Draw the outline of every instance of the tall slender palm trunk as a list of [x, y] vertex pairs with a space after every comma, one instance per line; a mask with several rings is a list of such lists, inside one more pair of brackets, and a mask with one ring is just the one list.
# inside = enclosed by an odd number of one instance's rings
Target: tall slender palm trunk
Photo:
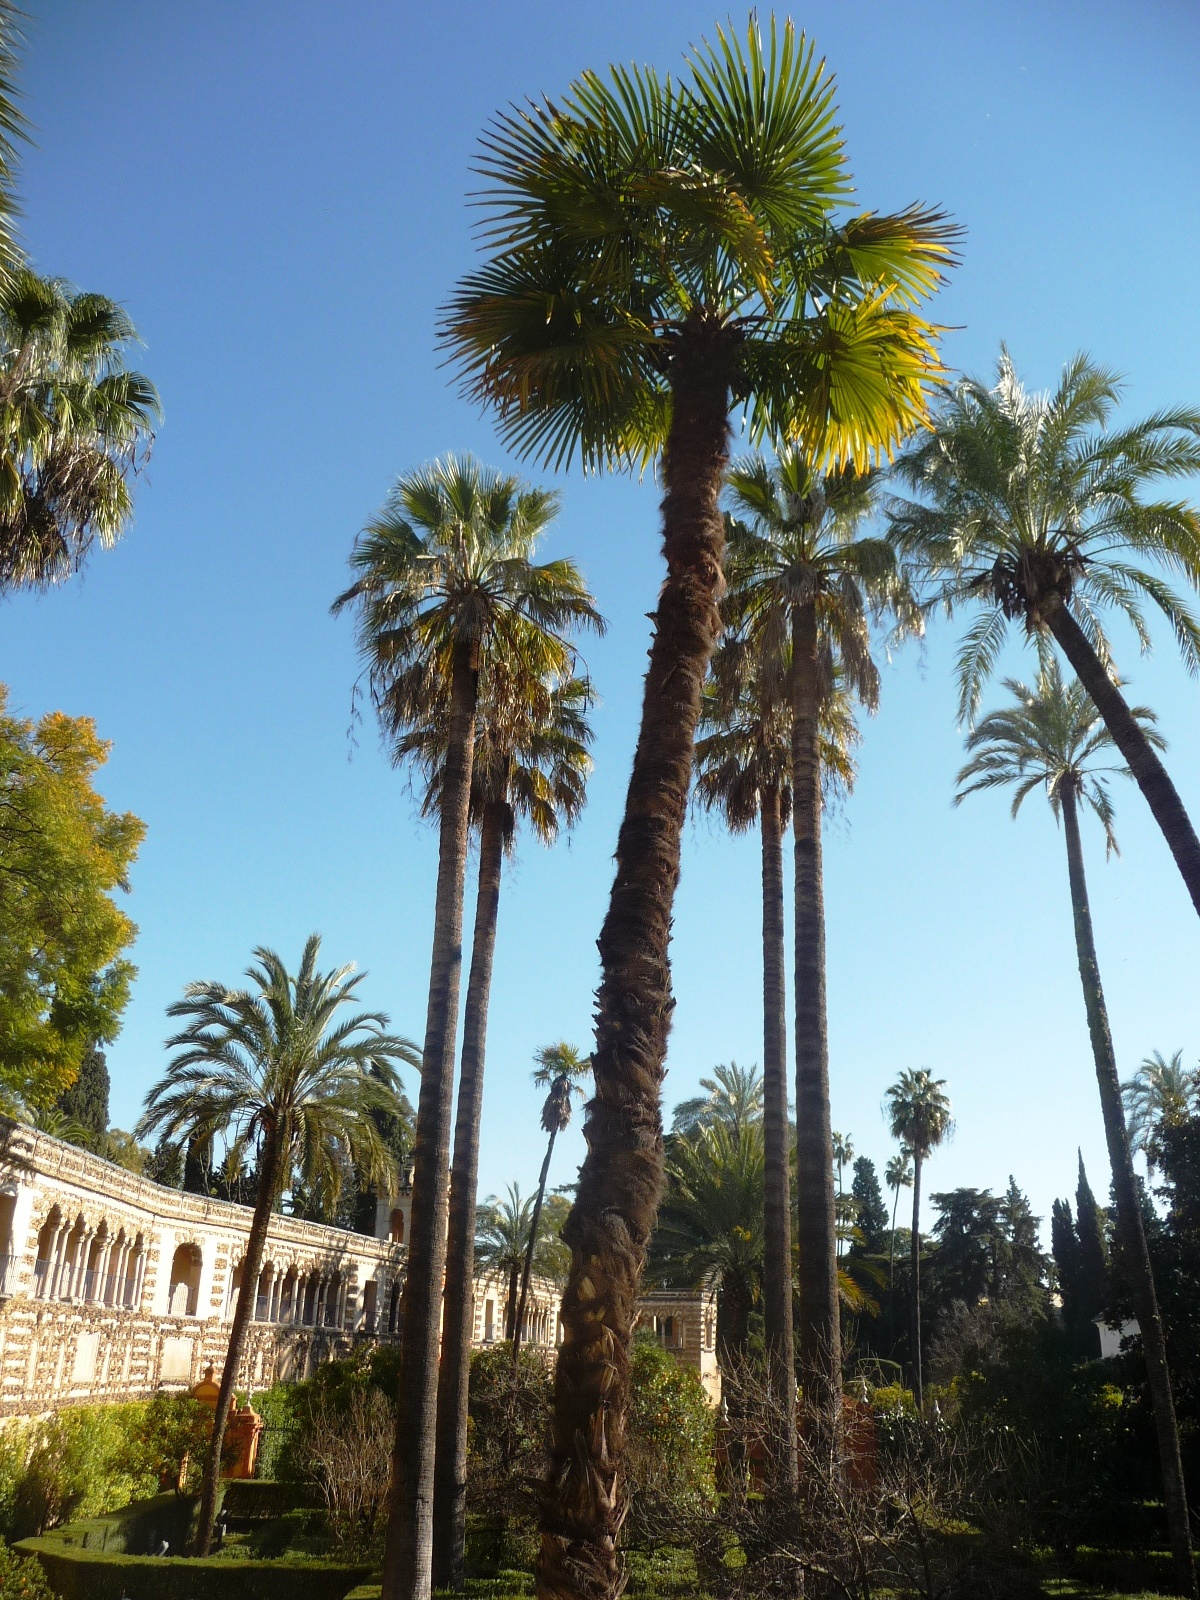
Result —
[[599, 943], [601, 962], [593, 1065], [595, 1092], [584, 1123], [587, 1152], [564, 1235], [573, 1255], [562, 1307], [564, 1338], [556, 1369], [555, 1408], [537, 1580], [539, 1600], [616, 1600], [623, 1585], [617, 1543], [624, 1512], [621, 1471], [629, 1397], [630, 1351], [639, 1283], [664, 1179], [660, 1089], [672, 1006], [668, 946], [702, 688], [720, 628], [724, 529], [718, 502], [728, 462], [728, 410], [735, 335], [715, 322], [694, 318], [681, 331], [672, 358], [673, 414], [664, 462], [663, 532], [667, 574], [656, 609], [639, 736], [617, 848], [617, 873]]
[[1097, 708], [1145, 798], [1170, 849], [1198, 914], [1200, 914], [1200, 840], [1169, 774], [1079, 624], [1064, 603], [1050, 611], [1047, 622], [1072, 667]]
[[841, 1401], [841, 1352], [828, 1051], [821, 822], [822, 808], [819, 726], [821, 687], [816, 610], [812, 602], [798, 606], [793, 619], [793, 811], [795, 866], [795, 964], [798, 1242], [800, 1319], [799, 1355], [806, 1402], [815, 1415], [838, 1419]]
[[1074, 789], [1064, 785], [1061, 797], [1077, 952], [1116, 1200], [1117, 1225], [1129, 1273], [1135, 1313], [1139, 1324], [1153, 1410], [1174, 1569], [1175, 1591], [1181, 1595], [1195, 1596], [1196, 1585], [1187, 1502], [1176, 1417], [1162, 1325], [1124, 1115], [1118, 1072], [1096, 954]]
[[481, 821], [478, 884], [463, 1033], [449, 1201], [449, 1220], [441, 1350], [438, 1379], [433, 1548], [434, 1583], [461, 1592], [465, 1578], [466, 1488], [469, 1377], [474, 1318], [474, 1248], [487, 1021], [508, 810], [502, 801], [487, 804]]
[[429, 1600], [432, 1586], [432, 1533], [439, 1343], [446, 1250], [449, 1164], [456, 1028], [462, 953], [462, 915], [478, 673], [478, 651], [460, 643], [455, 649], [441, 817], [431, 973], [414, 1148], [414, 1179], [403, 1314], [403, 1331], [396, 1428], [381, 1600]]
[[914, 1396], [918, 1411], [923, 1410], [923, 1368], [920, 1269], [920, 1207], [922, 1156], [914, 1149], [913, 1156], [913, 1204], [910, 1252], [912, 1287], [912, 1301], [910, 1311], [910, 1338], [912, 1347], [910, 1355]]
[[548, 1142], [539, 1177], [539, 1182], [531, 1218], [529, 1237], [525, 1253], [512, 1342], [512, 1365], [515, 1373], [518, 1363], [531, 1279], [533, 1262], [549, 1170], [558, 1129], [552, 1128], [549, 1133]]
[[889, 1249], [889, 1286], [888, 1319], [889, 1348], [892, 1356], [894, 1355], [895, 1268], [895, 1237], [900, 1189], [898, 1185], [894, 1191], [894, 1200]]
[[786, 1064], [786, 1008], [783, 852], [781, 806], [778, 789], [767, 789], [759, 797], [762, 854], [764, 1053], [764, 1327], [770, 1389], [774, 1408], [785, 1425], [780, 1432], [776, 1458], [771, 1464], [779, 1487], [794, 1490], [799, 1479], [795, 1420], [795, 1375], [792, 1278], [790, 1162]]
[[273, 1135], [269, 1133], [264, 1139], [259, 1161], [259, 1185], [242, 1269], [243, 1277], [234, 1312], [210, 1438], [209, 1458], [205, 1469], [195, 1541], [196, 1555], [206, 1556], [211, 1547], [217, 1507], [222, 1451], [247, 1329], [254, 1314], [256, 1296], [272, 1209], [279, 1189], [281, 1151]]

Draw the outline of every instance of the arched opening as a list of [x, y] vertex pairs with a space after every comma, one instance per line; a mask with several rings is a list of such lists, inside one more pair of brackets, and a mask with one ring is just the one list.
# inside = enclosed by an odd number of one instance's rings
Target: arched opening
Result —
[[51, 1209], [38, 1235], [34, 1276], [34, 1297], [43, 1298], [49, 1294], [52, 1263], [56, 1246], [62, 1225], [62, 1213], [56, 1204]]
[[168, 1310], [171, 1316], [194, 1316], [197, 1312], [202, 1264], [202, 1253], [196, 1244], [181, 1244], [175, 1251], [172, 1261], [169, 1288]]
[[88, 1255], [83, 1282], [82, 1297], [85, 1301], [92, 1302], [102, 1298], [104, 1288], [102, 1270], [105, 1255], [111, 1239], [105, 1221], [94, 1235]]
[[306, 1280], [302, 1316], [303, 1325], [312, 1325], [315, 1320], [316, 1306], [319, 1290], [320, 1280], [316, 1274], [310, 1274]]
[[127, 1258], [120, 1300], [125, 1307], [131, 1309], [140, 1307], [142, 1280], [145, 1252], [143, 1236], [139, 1233]]
[[377, 1313], [378, 1289], [378, 1280], [373, 1278], [367, 1281], [364, 1287], [361, 1321], [361, 1330], [368, 1334], [373, 1334], [375, 1330]]
[[340, 1301], [342, 1285], [342, 1276], [340, 1271], [335, 1271], [327, 1282], [324, 1304], [323, 1325], [327, 1327], [339, 1327], [341, 1322], [340, 1309]]
[[231, 1319], [235, 1312], [238, 1296], [241, 1290], [244, 1276], [244, 1260], [240, 1260], [236, 1265], [231, 1275], [227, 1300], [226, 1316]]
[[405, 1236], [405, 1225], [403, 1209], [397, 1207], [392, 1210], [389, 1221], [389, 1240], [394, 1243], [403, 1244]]
[[118, 1286], [120, 1279], [124, 1258], [128, 1248], [128, 1242], [123, 1228], [118, 1231], [108, 1256], [104, 1282], [101, 1291], [104, 1305], [111, 1306], [116, 1303]]
[[402, 1320], [401, 1286], [398, 1280], [392, 1283], [389, 1301], [387, 1324], [387, 1332], [392, 1335], [399, 1333]]
[[83, 1263], [81, 1257], [86, 1230], [86, 1221], [81, 1213], [77, 1218], [67, 1238], [55, 1287], [50, 1291], [53, 1298], [72, 1299], [77, 1291], [77, 1279], [81, 1278]]
[[274, 1285], [275, 1271], [273, 1263], [268, 1263], [260, 1272], [253, 1316], [253, 1320], [261, 1322], [269, 1321], [271, 1301]]
[[284, 1276], [280, 1293], [278, 1316], [278, 1321], [282, 1323], [289, 1323], [295, 1320], [297, 1281], [296, 1268], [293, 1266], [288, 1268]]

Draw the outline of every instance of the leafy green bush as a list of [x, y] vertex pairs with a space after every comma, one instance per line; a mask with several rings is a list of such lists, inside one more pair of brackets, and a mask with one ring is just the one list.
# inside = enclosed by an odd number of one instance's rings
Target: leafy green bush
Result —
[[629, 1432], [626, 1464], [631, 1501], [629, 1519], [631, 1540], [647, 1539], [655, 1543], [672, 1528], [683, 1526], [710, 1510], [715, 1502], [715, 1415], [697, 1374], [683, 1367], [651, 1337], [637, 1338], [632, 1351]]
[[55, 1596], [47, 1581], [40, 1564], [36, 1559], [11, 1550], [0, 1540], [0, 1600], [55, 1600]]

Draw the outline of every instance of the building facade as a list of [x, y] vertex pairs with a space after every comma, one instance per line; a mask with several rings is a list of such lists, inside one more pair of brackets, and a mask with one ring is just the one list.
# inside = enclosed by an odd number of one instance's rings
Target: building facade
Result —
[[[69, 1404], [145, 1397], [194, 1387], [209, 1365], [222, 1370], [236, 1298], [244, 1291], [242, 1262], [252, 1214], [248, 1208], [159, 1186], [79, 1148], [0, 1117], [0, 1417], [39, 1414]], [[282, 1215], [272, 1219], [237, 1384], [247, 1390], [305, 1377], [320, 1362], [349, 1353], [357, 1343], [398, 1340], [411, 1193], [407, 1190], [378, 1206], [375, 1238]], [[647, 1305], [646, 1315], [679, 1360], [697, 1370], [714, 1400], [715, 1340], [707, 1335], [713, 1296], [704, 1294]], [[524, 1339], [551, 1350], [561, 1337], [558, 1290], [551, 1282], [533, 1283]], [[481, 1279], [476, 1292], [474, 1338], [478, 1346], [504, 1338], [504, 1286]]]

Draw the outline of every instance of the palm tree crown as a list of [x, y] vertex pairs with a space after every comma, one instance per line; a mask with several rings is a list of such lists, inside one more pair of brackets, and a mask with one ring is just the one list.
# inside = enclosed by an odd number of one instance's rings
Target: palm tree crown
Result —
[[[1094, 812], [1104, 827], [1108, 852], [1117, 852], [1113, 808], [1106, 781], [1109, 774], [1126, 770], [1121, 762], [1099, 759], [1116, 753], [1113, 739], [1092, 701], [1078, 680], [1064, 685], [1056, 657], [1047, 657], [1035, 689], [1010, 678], [1003, 682], [1014, 703], [986, 715], [967, 737], [967, 748], [973, 755], [957, 776], [956, 805], [971, 793], [1002, 786], [1013, 786], [1012, 814], [1015, 818], [1025, 798], [1036, 788], [1043, 788], [1057, 817], [1066, 789]], [[1155, 715], [1148, 707], [1129, 708], [1153, 748], [1165, 749], [1165, 742], [1155, 729]]]
[[680, 1102], [675, 1108], [673, 1116], [673, 1133], [687, 1135], [711, 1126], [722, 1126], [735, 1134], [762, 1123], [764, 1111], [764, 1089], [762, 1076], [757, 1066], [743, 1068], [733, 1061], [728, 1064], [717, 1064], [711, 1076], [700, 1078], [700, 1087], [705, 1093]]
[[1169, 1060], [1156, 1050], [1143, 1060], [1135, 1075], [1121, 1086], [1131, 1146], [1144, 1152], [1150, 1167], [1156, 1166], [1159, 1158], [1159, 1134], [1164, 1127], [1180, 1122], [1200, 1106], [1200, 1069], [1184, 1067], [1182, 1050], [1177, 1050]]
[[166, 1044], [176, 1052], [163, 1078], [150, 1090], [136, 1136], [160, 1132], [170, 1141], [225, 1136], [235, 1165], [245, 1152], [268, 1141], [279, 1154], [274, 1199], [295, 1179], [333, 1205], [351, 1162], [368, 1182], [383, 1188], [396, 1177], [372, 1112], [396, 1110], [402, 1098], [395, 1063], [419, 1064], [419, 1054], [412, 1042], [388, 1032], [385, 1014], [358, 1010], [343, 1016], [364, 976], [348, 966], [321, 973], [317, 968], [321, 940], [314, 933], [306, 943], [298, 973], [293, 978], [276, 952], [259, 946], [247, 975], [252, 987], [233, 990], [218, 982], [191, 983], [167, 1013], [188, 1021]]
[[536, 565], [531, 558], [537, 541], [558, 511], [558, 496], [546, 490], [523, 488], [517, 479], [486, 469], [469, 457], [450, 456], [399, 478], [382, 511], [359, 536], [350, 558], [357, 581], [333, 603], [336, 612], [354, 603], [358, 612], [358, 635], [369, 684], [389, 732], [398, 736], [412, 723], [422, 724], [437, 701], [440, 684], [449, 683], [455, 647], [465, 648], [477, 673], [483, 665], [483, 651], [524, 653], [544, 675], [567, 676], [574, 659], [563, 630], [579, 623], [604, 628], [574, 563], [563, 560]]
[[951, 1104], [945, 1092], [945, 1080], [934, 1079], [927, 1069], [905, 1069], [887, 1092], [885, 1111], [892, 1136], [899, 1140], [912, 1157], [923, 1161], [951, 1134], [953, 1127]]
[[1068, 607], [1105, 665], [1111, 657], [1100, 614], [1111, 609], [1132, 623], [1144, 649], [1150, 642], [1142, 607], [1147, 600], [1166, 615], [1189, 670], [1200, 668], [1200, 625], [1161, 569], [1194, 587], [1200, 582], [1200, 514], [1180, 501], [1146, 498], [1146, 491], [1160, 481], [1200, 471], [1200, 412], [1181, 408], [1161, 411], [1126, 427], [1109, 430], [1108, 421], [1122, 394], [1119, 378], [1081, 354], [1068, 363], [1053, 394], [1039, 395], [1024, 389], [1006, 349], [1001, 355], [994, 386], [965, 378], [940, 402], [932, 429], [896, 461], [897, 475], [923, 499], [893, 503], [890, 529], [901, 547], [923, 560], [949, 606], [976, 599], [984, 609], [965, 635], [957, 660], [961, 714], [971, 718], [1012, 620], [1021, 620], [1028, 635], [1044, 641], [1056, 610]]
[[573, 1098], [584, 1099], [583, 1079], [590, 1075], [592, 1069], [591, 1058], [563, 1040], [551, 1045], [540, 1047], [535, 1054], [536, 1067], [531, 1076], [533, 1084], [549, 1090], [541, 1115], [542, 1128], [548, 1135], [562, 1132], [570, 1122]]
[[107, 549], [119, 538], [132, 514], [131, 480], [143, 463], [160, 409], [157, 392], [147, 377], [125, 366], [124, 351], [137, 334], [123, 308], [103, 296], [75, 291], [61, 280], [43, 278], [22, 265], [0, 287], [0, 590], [54, 585], [79, 570], [96, 539]]
[[772, 21], [766, 44], [754, 19], [744, 41], [724, 32], [692, 54], [685, 78], [663, 80], [651, 69], [613, 68], [608, 80], [589, 72], [555, 102], [530, 103], [496, 118], [483, 142], [486, 265], [463, 279], [447, 310], [442, 335], [464, 371], [468, 393], [496, 406], [504, 435], [515, 447], [560, 464], [578, 450], [589, 467], [650, 460], [665, 444], [671, 416], [672, 368], [681, 337], [708, 333], [727, 350], [733, 399], [748, 406], [754, 436], [807, 437], [855, 459], [892, 447], [924, 414], [926, 383], [935, 364], [934, 331], [912, 308], [941, 282], [954, 234], [941, 214], [915, 207], [892, 217], [866, 213], [835, 219], [851, 190], [829, 74], [801, 35]]

